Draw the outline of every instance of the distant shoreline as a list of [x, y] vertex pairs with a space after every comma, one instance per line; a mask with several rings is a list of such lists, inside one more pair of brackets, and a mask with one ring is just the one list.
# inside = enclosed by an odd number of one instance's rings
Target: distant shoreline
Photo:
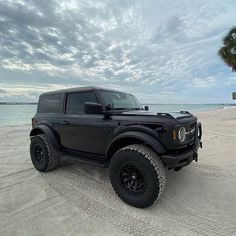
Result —
[[39, 103], [35, 102], [30, 102], [26, 103], [22, 102], [23, 103], [19, 102], [0, 102], [0, 105], [36, 105]]
[[236, 106], [236, 103], [190, 103], [192, 104], [184, 103], [186, 104], [182, 103], [184, 104], [180, 103], [169, 104], [167, 103], [143, 103], [140, 105], [214, 105], [229, 106]]
[[[200, 103], [187, 104], [183, 104], [179, 103], [173, 104], [155, 103], [141, 103], [141, 105], [214, 105], [231, 106], [236, 106], [236, 103], [204, 103], [198, 104]], [[26, 102], [28, 103], [24, 102], [0, 102], [0, 105], [36, 105], [39, 103], [35, 102]]]

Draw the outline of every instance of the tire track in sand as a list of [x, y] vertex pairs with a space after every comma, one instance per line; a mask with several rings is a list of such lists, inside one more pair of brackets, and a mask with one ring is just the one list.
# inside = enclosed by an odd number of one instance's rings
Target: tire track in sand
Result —
[[[105, 180], [90, 175], [83, 170], [83, 166], [79, 167], [68, 166], [51, 173], [42, 174], [43, 177], [51, 187], [65, 199], [70, 202], [81, 211], [94, 218], [98, 219], [102, 222], [108, 222], [117, 228], [117, 229], [129, 234], [142, 235], [170, 235], [173, 231], [174, 226], [178, 227], [179, 224], [185, 229], [186, 233], [206, 235], [228, 235], [234, 235], [235, 231], [231, 225], [223, 224], [215, 219], [211, 219], [206, 216], [201, 216], [194, 209], [186, 208], [183, 206], [176, 206], [172, 204], [164, 204], [164, 210], [161, 218], [155, 218], [155, 215], [151, 215], [154, 219], [153, 221], [145, 220], [149, 210], [138, 210], [128, 206], [128, 211], [124, 211], [124, 208], [119, 208], [119, 204], [123, 204], [116, 194], [112, 190], [111, 186], [107, 177]], [[133, 214], [135, 211], [139, 213], [139, 216]], [[150, 214], [148, 218], [150, 219]]]

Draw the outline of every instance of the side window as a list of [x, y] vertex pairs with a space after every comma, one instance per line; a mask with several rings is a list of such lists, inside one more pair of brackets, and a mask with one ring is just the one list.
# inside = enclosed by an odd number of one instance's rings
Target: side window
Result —
[[50, 95], [44, 95], [40, 97], [38, 107], [38, 113], [58, 113], [59, 111], [60, 103], [62, 94], [52, 94]]
[[71, 93], [67, 95], [67, 99], [66, 112], [68, 114], [84, 114], [84, 103], [87, 102], [98, 102], [98, 101], [94, 93], [92, 92], [79, 92], [77, 93]]

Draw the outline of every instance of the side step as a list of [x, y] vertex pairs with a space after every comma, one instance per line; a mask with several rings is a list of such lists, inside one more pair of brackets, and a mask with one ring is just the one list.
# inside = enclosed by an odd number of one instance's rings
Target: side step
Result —
[[87, 164], [96, 165], [94, 166], [108, 167], [109, 162], [108, 161], [105, 157], [101, 156], [103, 157], [99, 156], [99, 157], [96, 155], [84, 153], [76, 153], [76, 155], [72, 153], [62, 153], [61, 156], [63, 158], [72, 159], [76, 161], [82, 162]]

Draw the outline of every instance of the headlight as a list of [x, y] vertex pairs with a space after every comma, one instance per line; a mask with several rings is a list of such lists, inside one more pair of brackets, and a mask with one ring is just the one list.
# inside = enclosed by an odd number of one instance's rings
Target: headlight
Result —
[[181, 127], [178, 132], [178, 138], [180, 142], [184, 142], [186, 138], [186, 131], [185, 127]]

